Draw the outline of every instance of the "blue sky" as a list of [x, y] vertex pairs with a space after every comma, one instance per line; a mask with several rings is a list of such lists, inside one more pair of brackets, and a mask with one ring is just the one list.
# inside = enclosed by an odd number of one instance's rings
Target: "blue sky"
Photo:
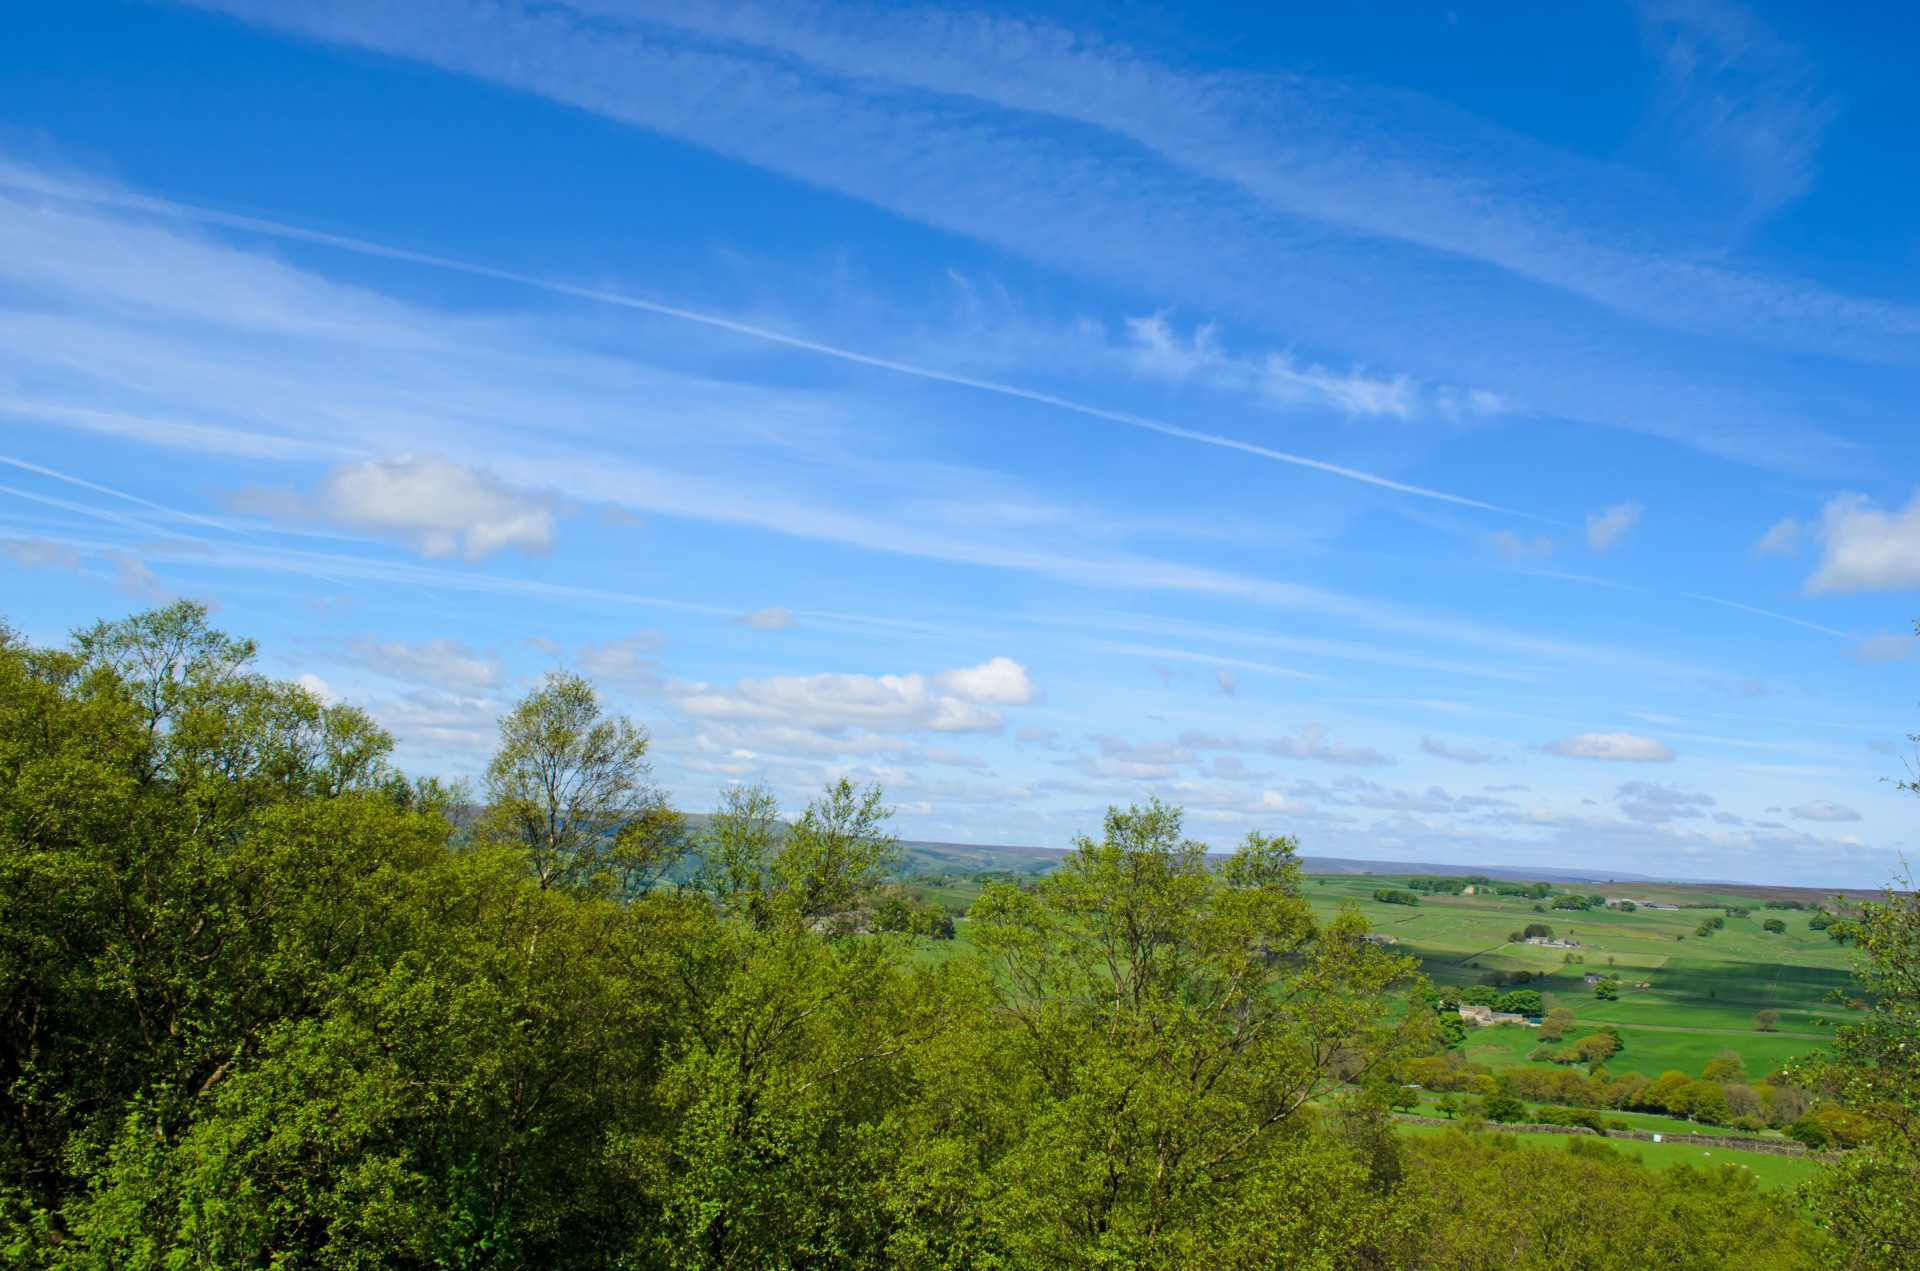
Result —
[[12, 12], [0, 66], [0, 612], [37, 639], [177, 595], [209, 598], [225, 626], [260, 638], [268, 668], [373, 711], [414, 770], [475, 772], [501, 709], [555, 663], [581, 668], [654, 733], [658, 776], [684, 807], [704, 808], [727, 781], [768, 780], [793, 807], [838, 773], [884, 784], [907, 836], [1062, 846], [1110, 804], [1158, 794], [1222, 845], [1253, 828], [1297, 833], [1308, 853], [1829, 884], [1883, 884], [1913, 849], [1913, 800], [1892, 789], [1920, 728], [1920, 312], [1914, 28], [1875, 6], [1389, 4], [1015, 7], [659, 5], [628, 0], [217, 0], [186, 6], [73, 1]]

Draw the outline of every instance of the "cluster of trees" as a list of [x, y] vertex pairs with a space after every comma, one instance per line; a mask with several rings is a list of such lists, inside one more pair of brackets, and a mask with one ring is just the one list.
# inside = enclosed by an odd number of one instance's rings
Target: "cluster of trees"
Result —
[[[735, 788], [696, 832], [649, 785], [645, 731], [605, 711], [586, 682], [554, 675], [506, 718], [478, 816], [460, 792], [394, 770], [388, 737], [363, 714], [257, 672], [251, 645], [209, 628], [204, 609], [188, 604], [85, 630], [63, 649], [0, 636], [0, 1245], [6, 1265], [62, 1271], [179, 1268], [1330, 1268], [1633, 1267], [1655, 1239], [1668, 1266], [1815, 1266], [1834, 1242], [1735, 1171], [1657, 1173], [1604, 1151], [1524, 1151], [1458, 1136], [1414, 1141], [1394, 1134], [1380, 1092], [1446, 1049], [1433, 1012], [1397, 1009], [1411, 963], [1367, 942], [1357, 909], [1320, 922], [1301, 895], [1294, 842], [1255, 834], [1222, 863], [1184, 835], [1177, 808], [1118, 808], [1043, 881], [992, 884], [969, 913], [975, 956], [920, 960], [911, 897], [887, 888], [897, 857], [880, 792], [840, 781], [791, 818], [764, 789]], [[1834, 1184], [1826, 1212], [1849, 1234], [1856, 1190], [1899, 1184], [1878, 1165]]]
[[[1408, 1077], [1425, 1088], [1488, 1097], [1500, 1092], [1522, 1100], [1578, 1109], [1643, 1111], [1752, 1130], [1789, 1127], [1811, 1114], [1823, 1122], [1859, 1126], [1859, 1117], [1833, 1098], [1821, 1099], [1780, 1072], [1753, 1082], [1735, 1052], [1722, 1052], [1697, 1078], [1673, 1069], [1651, 1079], [1635, 1071], [1612, 1076], [1604, 1065], [1625, 1050], [1620, 1033], [1606, 1028], [1581, 1041], [1580, 1048], [1591, 1048], [1578, 1058], [1554, 1054], [1544, 1045], [1530, 1057], [1566, 1065], [1581, 1061], [1593, 1065], [1590, 1074], [1571, 1068], [1512, 1067], [1496, 1073], [1455, 1053], [1408, 1061]], [[1859, 1142], [1865, 1135], [1842, 1131], [1831, 1136], [1837, 1141]]]
[[1392, 888], [1379, 888], [1372, 892], [1372, 899], [1379, 903], [1413, 906], [1418, 906], [1421, 902], [1420, 895], [1412, 890]]
[[1558, 910], [1583, 910], [1604, 908], [1606, 904], [1606, 897], [1600, 894], [1584, 895], [1570, 892], [1555, 896], [1550, 904], [1552, 908]]
[[1486, 887], [1493, 881], [1482, 875], [1466, 875], [1462, 876], [1416, 876], [1408, 878], [1406, 886], [1414, 891], [1442, 895], [1461, 895], [1468, 886], [1473, 886], [1478, 890]]

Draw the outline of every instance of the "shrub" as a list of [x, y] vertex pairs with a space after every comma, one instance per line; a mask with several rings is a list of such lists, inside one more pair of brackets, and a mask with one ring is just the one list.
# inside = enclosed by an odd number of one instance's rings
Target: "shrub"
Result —
[[1733, 1122], [1733, 1128], [1749, 1133], [1760, 1133], [1767, 1128], [1766, 1123], [1758, 1117], [1751, 1115], [1744, 1115], [1735, 1118]]
[[1766, 918], [1762, 924], [1763, 931], [1774, 934], [1784, 934], [1786, 930], [1786, 923], [1781, 918]]
[[1599, 1113], [1591, 1109], [1549, 1105], [1540, 1107], [1531, 1118], [1536, 1124], [1579, 1126], [1599, 1131], [1603, 1126]]
[[1732, 1119], [1724, 1089], [1719, 1083], [1712, 1081], [1702, 1081], [1694, 1085], [1692, 1113], [1696, 1119], [1711, 1125], [1723, 1125]]
[[1783, 1132], [1790, 1138], [1797, 1140], [1813, 1151], [1823, 1148], [1828, 1144], [1828, 1133], [1818, 1120], [1809, 1112], [1785, 1127]]
[[1504, 1123], [1512, 1123], [1526, 1120], [1526, 1110], [1523, 1101], [1518, 1097], [1506, 1091], [1499, 1091], [1486, 1097], [1483, 1104], [1483, 1113], [1488, 1119]]

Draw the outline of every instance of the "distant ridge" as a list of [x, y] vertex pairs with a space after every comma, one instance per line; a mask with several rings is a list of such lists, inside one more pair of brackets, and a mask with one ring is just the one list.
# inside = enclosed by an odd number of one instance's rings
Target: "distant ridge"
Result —
[[[1444, 876], [1480, 875], [1518, 881], [1579, 882], [1629, 881], [1636, 882], [1667, 881], [1640, 874], [1617, 872], [1575, 871], [1516, 865], [1460, 865], [1396, 861], [1378, 861], [1304, 855], [1300, 860], [1304, 872], [1320, 874], [1422, 874]], [[923, 869], [950, 870], [960, 869], [1040, 872], [1058, 862], [1067, 852], [1063, 849], [1008, 845], [984, 845], [904, 840], [899, 844], [909, 865]]]

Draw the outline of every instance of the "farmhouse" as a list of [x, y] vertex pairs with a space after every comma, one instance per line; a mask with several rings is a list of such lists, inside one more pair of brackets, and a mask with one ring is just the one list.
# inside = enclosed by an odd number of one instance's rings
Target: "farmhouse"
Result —
[[1587, 986], [1593, 986], [1608, 977], [1599, 972], [1586, 972], [1583, 977], [1583, 983]]
[[1360, 940], [1367, 943], [1377, 945], [1394, 945], [1398, 943], [1397, 937], [1392, 935], [1373, 932], [1361, 934]]
[[1526, 938], [1526, 943], [1530, 945], [1565, 948], [1575, 948], [1580, 946], [1576, 940], [1537, 936]]
[[1501, 1024], [1517, 1024], [1534, 1026], [1525, 1015], [1514, 1013], [1496, 1011], [1489, 1007], [1469, 1004], [1460, 1007], [1458, 1012], [1461, 1018], [1478, 1026], [1489, 1026]]

